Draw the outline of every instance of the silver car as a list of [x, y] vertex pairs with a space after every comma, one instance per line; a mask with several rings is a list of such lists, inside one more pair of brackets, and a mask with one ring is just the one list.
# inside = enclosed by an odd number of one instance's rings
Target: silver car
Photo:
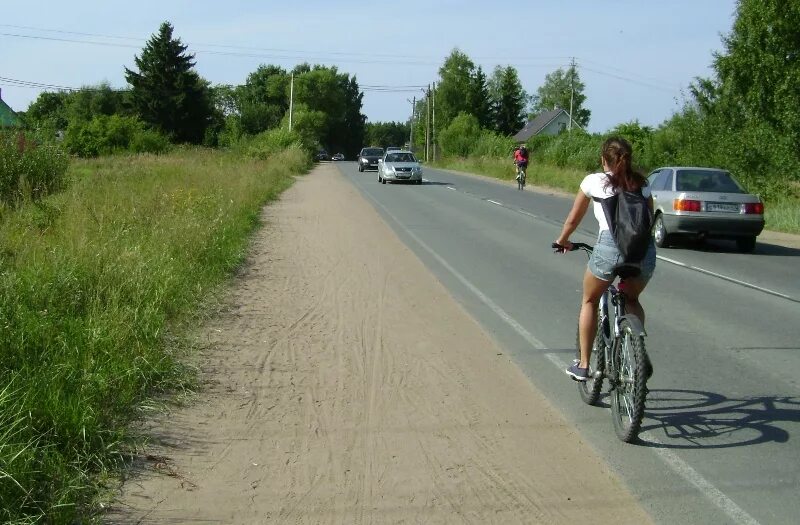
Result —
[[757, 195], [747, 193], [727, 171], [721, 169], [694, 167], [662, 167], [650, 173], [648, 180], [653, 196], [655, 209], [654, 234], [656, 245], [660, 247], [668, 246], [677, 236], [689, 235], [698, 238], [719, 238], [735, 240], [740, 251], [753, 252], [757, 237], [764, 228], [764, 204]]
[[378, 161], [378, 181], [384, 184], [387, 182], [409, 181], [416, 184], [422, 184], [422, 167], [411, 151], [400, 150], [396, 151], [387, 152], [382, 159]]

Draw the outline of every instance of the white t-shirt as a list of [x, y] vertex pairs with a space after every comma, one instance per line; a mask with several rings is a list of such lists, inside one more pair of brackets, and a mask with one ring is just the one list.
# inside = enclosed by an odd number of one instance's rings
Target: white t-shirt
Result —
[[[580, 189], [587, 197], [603, 199], [614, 195], [614, 191], [610, 186], [606, 189], [608, 177], [606, 173], [600, 172], [587, 175], [580, 184]], [[602, 206], [599, 202], [593, 200], [593, 211], [599, 225], [599, 231], [608, 230], [609, 229]], [[642, 187], [642, 195], [646, 198], [651, 197], [651, 191], [648, 185]]]

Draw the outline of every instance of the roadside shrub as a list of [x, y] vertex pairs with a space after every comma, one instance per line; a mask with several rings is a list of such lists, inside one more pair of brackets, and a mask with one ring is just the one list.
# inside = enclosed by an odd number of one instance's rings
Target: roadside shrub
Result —
[[137, 132], [132, 138], [129, 145], [129, 151], [136, 153], [145, 153], [160, 154], [165, 153], [171, 150], [172, 145], [167, 137], [157, 131], [144, 129]]
[[78, 156], [88, 158], [125, 151], [131, 151], [141, 153], [162, 153], [168, 150], [170, 145], [168, 139], [155, 131], [146, 129], [144, 125], [138, 118], [134, 117], [115, 115], [99, 115], [88, 121], [81, 121], [73, 122], [67, 129], [64, 143], [69, 152]]
[[482, 157], [507, 157], [511, 155], [515, 145], [514, 141], [510, 137], [484, 129], [481, 133], [474, 147], [473, 154]]
[[261, 159], [265, 159], [273, 156], [287, 149], [293, 148], [299, 150], [310, 151], [308, 147], [303, 142], [299, 134], [284, 127], [281, 127], [266, 131], [248, 139], [242, 140], [240, 146], [248, 156]]
[[459, 113], [446, 128], [441, 131], [438, 138], [438, 142], [443, 154], [446, 156], [466, 157], [472, 153], [481, 135], [481, 129], [477, 118], [473, 115], [466, 113]]
[[52, 144], [38, 145], [34, 142], [28, 140], [24, 134], [0, 133], [0, 202], [6, 205], [15, 205], [17, 201], [26, 199], [37, 200], [44, 196], [60, 190], [65, 186], [65, 175], [68, 165], [68, 157], [59, 146]]

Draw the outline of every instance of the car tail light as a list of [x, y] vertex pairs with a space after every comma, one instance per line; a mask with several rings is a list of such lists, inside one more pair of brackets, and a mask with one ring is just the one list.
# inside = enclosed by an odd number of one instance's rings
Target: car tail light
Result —
[[701, 201], [695, 200], [675, 199], [673, 203], [673, 209], [676, 211], [699, 212], [701, 211], [702, 205]]
[[764, 207], [763, 203], [760, 202], [756, 203], [747, 203], [743, 204], [743, 210], [745, 214], [756, 214], [763, 215], [764, 211]]

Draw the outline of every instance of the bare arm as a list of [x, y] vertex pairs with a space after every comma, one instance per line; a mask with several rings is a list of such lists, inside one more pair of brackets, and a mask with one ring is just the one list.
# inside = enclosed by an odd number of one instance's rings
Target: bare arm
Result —
[[562, 246], [571, 247], [571, 243], [569, 240], [570, 235], [574, 232], [584, 217], [592, 200], [579, 190], [575, 198], [572, 208], [565, 221], [561, 234], [556, 242]]

